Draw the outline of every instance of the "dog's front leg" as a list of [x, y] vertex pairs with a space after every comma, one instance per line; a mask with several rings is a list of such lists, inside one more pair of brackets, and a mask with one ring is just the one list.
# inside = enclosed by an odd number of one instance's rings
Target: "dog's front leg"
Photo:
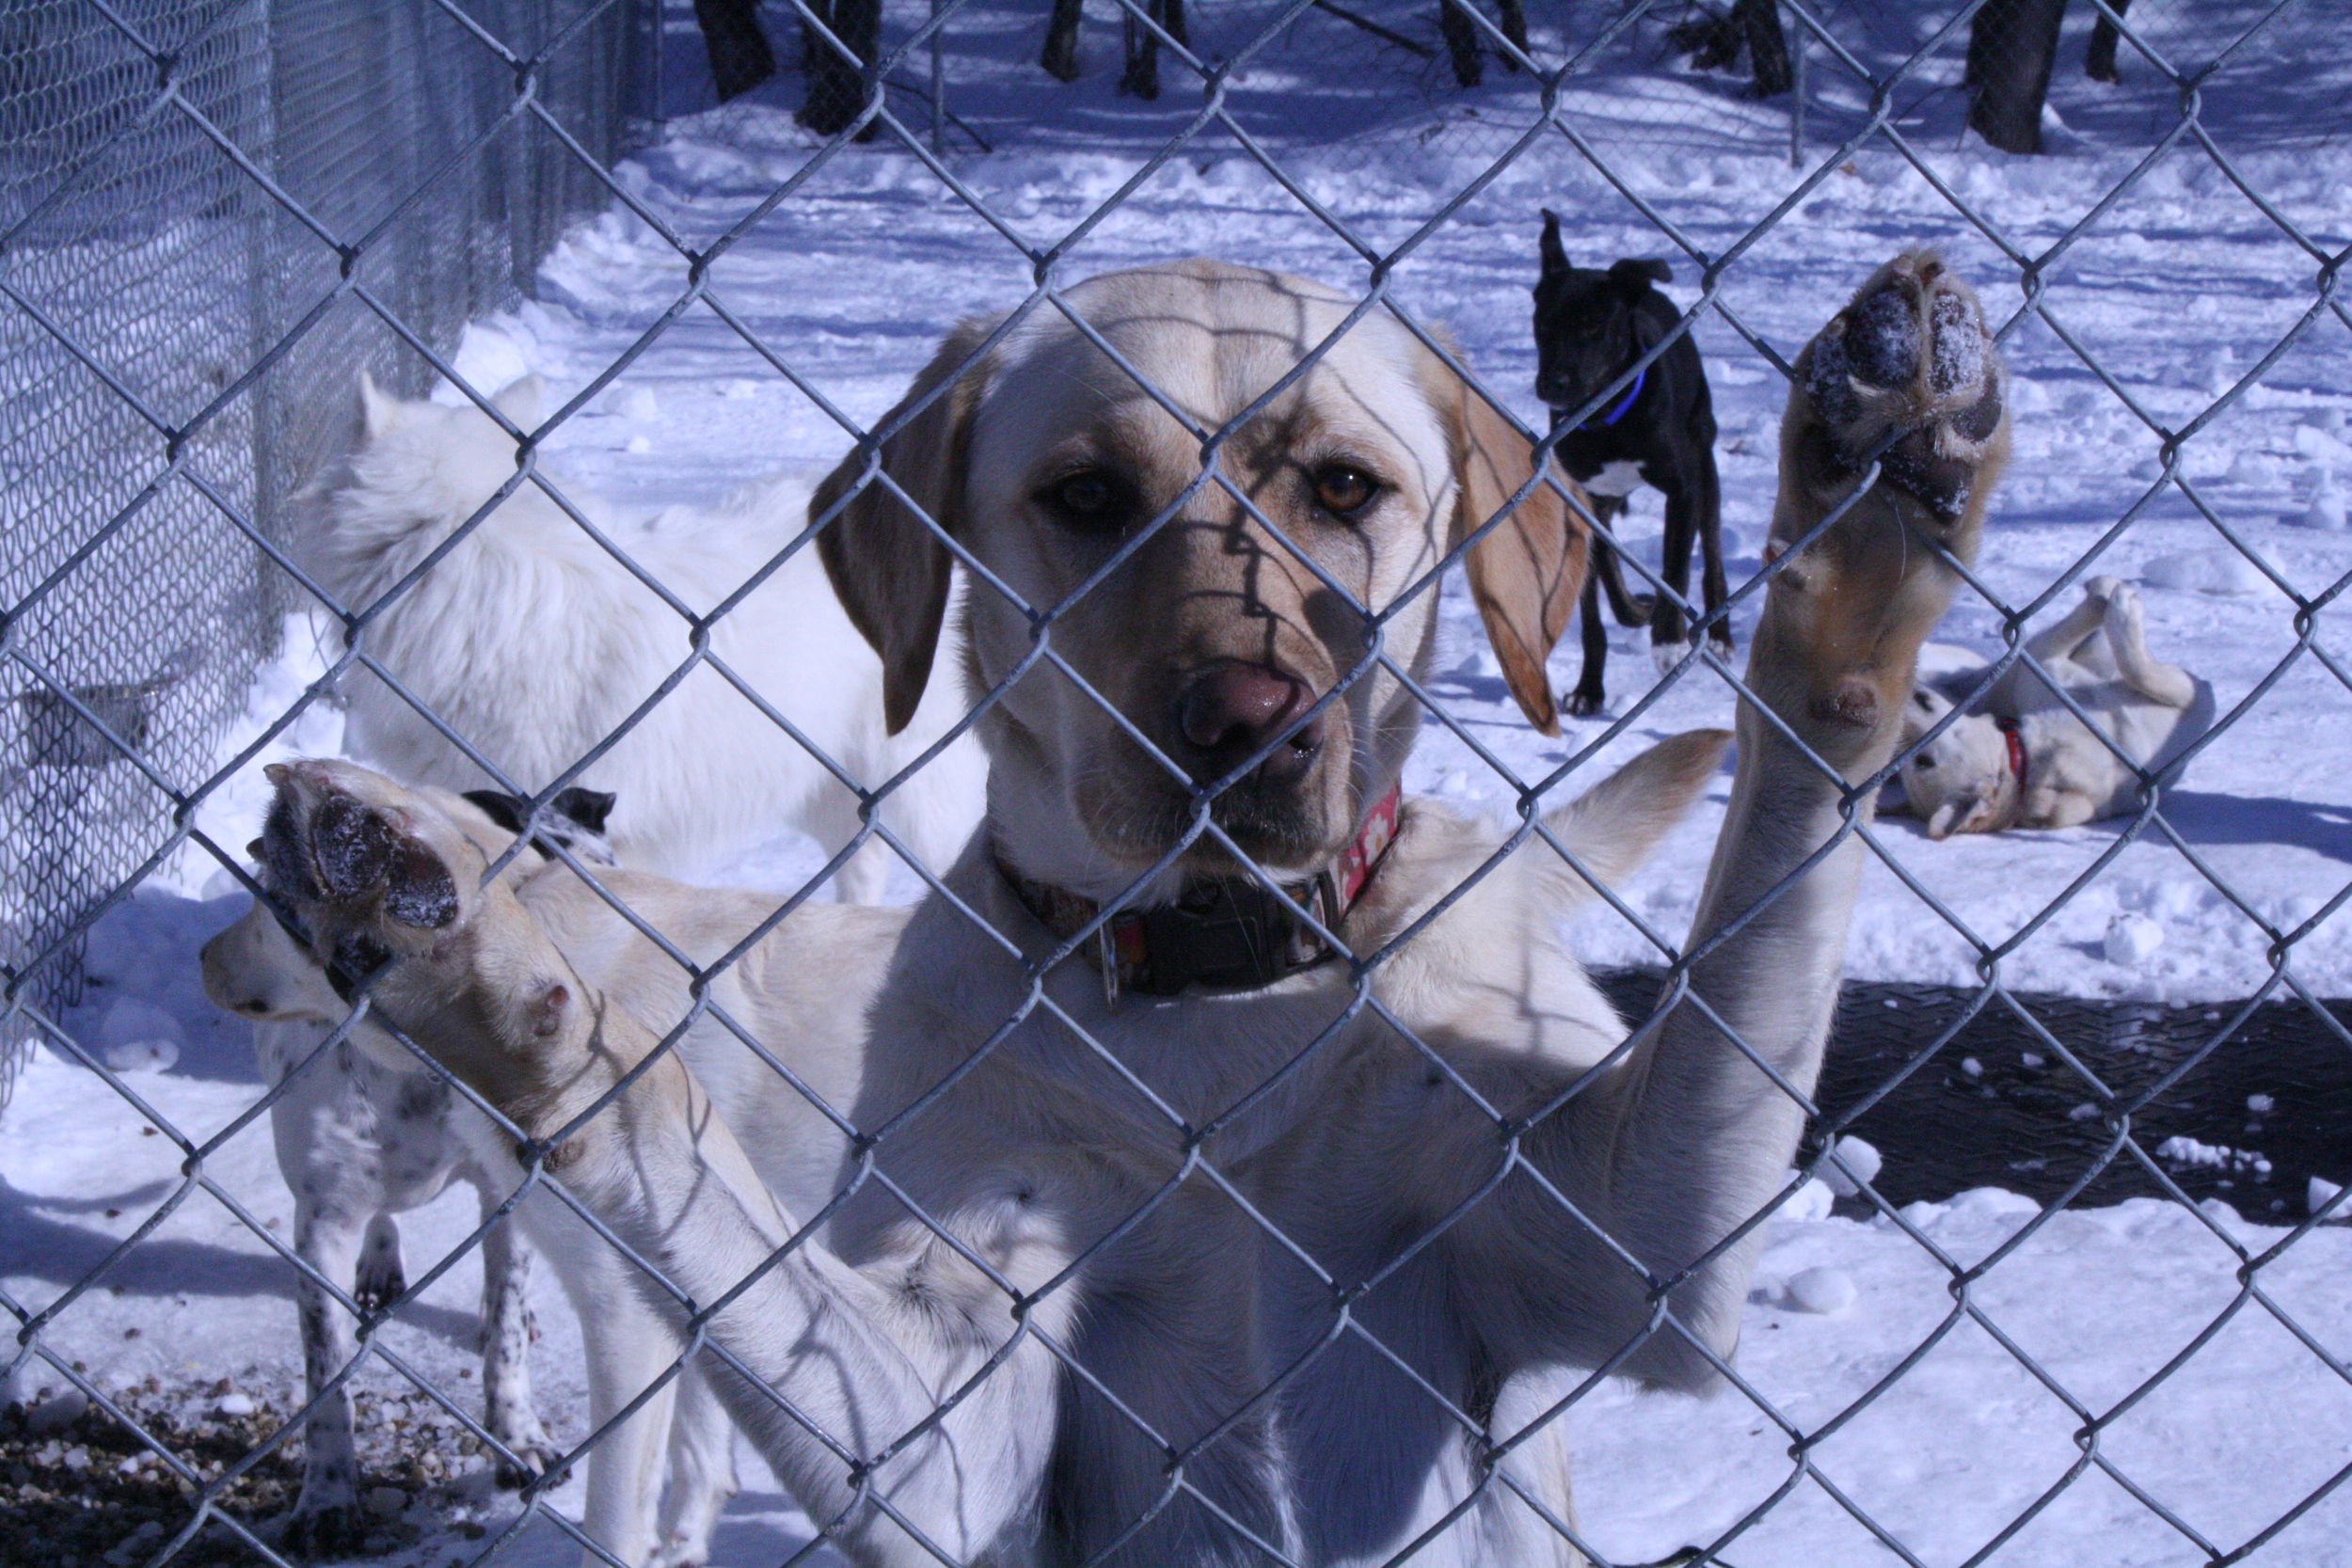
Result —
[[[1944, 611], [1958, 578], [1936, 551], [1970, 559], [1980, 532], [1986, 489], [2007, 447], [2000, 369], [1971, 293], [1931, 256], [1912, 253], [1883, 269], [1802, 355], [1783, 430], [1782, 485], [1767, 562], [1774, 572], [1747, 666], [1733, 792], [1692, 936], [1691, 992], [1611, 1070], [1533, 1121], [1522, 1146], [1544, 1181], [1511, 1180], [1496, 1189], [1488, 1236], [1516, 1248], [1517, 1273], [1491, 1258], [1493, 1287], [1518, 1306], [1494, 1307], [1497, 1330], [1527, 1354], [1560, 1354], [1590, 1364], [1634, 1347], [1624, 1370], [1681, 1386], [1702, 1386], [1733, 1345], [1763, 1209], [1782, 1188], [1820, 1065], [1864, 847], [1847, 827], [1864, 821], [1899, 735], [1918, 646]], [[1676, 1323], [1652, 1326], [1652, 1304], [1662, 1292]]]
[[1034, 1515], [1056, 1430], [1057, 1364], [1039, 1338], [1067, 1329], [1074, 1291], [1016, 1301], [996, 1281], [1029, 1290], [1061, 1275], [1069, 1261], [1048, 1227], [989, 1272], [923, 1237], [856, 1270], [798, 1232], [678, 1057], [581, 977], [502, 881], [485, 883], [485, 855], [427, 800], [350, 764], [310, 762], [272, 768], [278, 794], [263, 832], [264, 859], [274, 890], [293, 902], [342, 985], [359, 974], [378, 1012], [497, 1106], [538, 1146], [545, 1168], [660, 1274], [677, 1294], [641, 1281], [635, 1291], [676, 1326], [696, 1322], [725, 1356], [709, 1363], [715, 1387], [788, 1491], [843, 1553], [863, 1565], [978, 1559]]
[[[532, 1251], [513, 1215], [500, 1219], [483, 1239], [482, 1255], [484, 1280], [481, 1308], [485, 1427], [511, 1457], [497, 1457], [494, 1476], [501, 1486], [518, 1487], [544, 1472], [553, 1456], [553, 1445], [537, 1416], [529, 1367], [529, 1348], [536, 1330], [527, 1297]], [[488, 1221], [505, 1195], [478, 1172], [473, 1172], [484, 1220]]]
[[[1636, 1360], [1645, 1373], [1688, 1385], [1711, 1376], [1706, 1354], [1730, 1351], [1759, 1228], [1732, 1240], [1780, 1189], [1805, 1113], [1837, 988], [1863, 845], [1847, 829], [1870, 817], [1877, 774], [1895, 748], [1920, 644], [1947, 609], [1958, 578], [1936, 552], [1973, 559], [1989, 488], [2008, 446], [2002, 371], [1971, 291], [1930, 254], [1911, 253], [1885, 266], [1801, 355], [1783, 429], [1780, 493], [1766, 562], [1775, 568], [1748, 663], [1732, 798], [1692, 931], [1692, 1000], [1677, 1006], [1606, 1094], [1569, 1107], [1580, 1147], [1609, 1151], [1597, 1172], [1611, 1229], [1661, 1278], [1682, 1277], [1670, 1301], [1692, 1338], [1659, 1334]], [[1876, 452], [1876, 482], [1857, 493]]]

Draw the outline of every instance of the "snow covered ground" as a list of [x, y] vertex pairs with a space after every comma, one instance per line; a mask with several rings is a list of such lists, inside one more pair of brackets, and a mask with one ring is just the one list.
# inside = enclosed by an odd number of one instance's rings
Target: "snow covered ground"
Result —
[[[2337, 253], [2352, 209], [2352, 72], [2323, 6], [2289, 5], [2205, 90], [2206, 122], [2232, 165], [2177, 147], [2110, 206], [2099, 204], [2147, 154], [2158, 117], [2138, 61], [2117, 98], [2060, 71], [2050, 158], [2011, 160], [1960, 135], [1952, 46], [1896, 119], [1934, 181], [1881, 141], [1820, 161], [1860, 119], [1865, 94], [1817, 59], [1813, 165], [1788, 167], [1785, 112], [1658, 60], [1654, 36], [1602, 54], [1561, 100], [1607, 168], [1551, 133], [1498, 168], [1535, 114], [1523, 78], [1457, 96], [1420, 61], [1313, 11], [1231, 90], [1234, 116], [1327, 214], [1384, 253], [1483, 179], [1394, 268], [1393, 298], [1446, 324], [1520, 417], [1540, 425], [1526, 311], [1539, 206], [1562, 212], [1577, 260], [1672, 254], [1677, 300], [1695, 299], [1698, 269], [1658, 225], [1723, 267], [1716, 302], [1784, 358], [1890, 252], [1936, 242], [2004, 318], [2025, 299], [2003, 246], [2033, 258], [2089, 215], [2086, 232], [2038, 277], [2049, 315], [2012, 331], [2017, 456], [1995, 500], [1980, 576], [2007, 607], [2072, 604], [2069, 572], [2139, 579], [2153, 647], [2215, 682], [2226, 713], [2269, 680], [2168, 800], [2166, 816], [2205, 869], [2153, 833], [2123, 849], [2001, 962], [2015, 988], [2193, 1004], [2248, 996], [2269, 976], [2271, 935], [2320, 913], [2352, 877], [2352, 694], [2301, 644], [2288, 589], [2317, 596], [2352, 570], [2352, 541], [2323, 498], [2352, 483], [2352, 338], [2326, 314], [2184, 449], [2191, 496], [2157, 482], [2158, 439], [2118, 393], [2177, 430], [2253, 371], [2312, 306], [2317, 264], [2232, 179]], [[2352, 1384], [2314, 1353], [2352, 1358], [2352, 1231], [2315, 1229], [2256, 1276], [2307, 1343], [2241, 1291], [2235, 1271], [2287, 1232], [2140, 1202], [2054, 1217], [1971, 1285], [1971, 1305], [2106, 1427], [2098, 1457], [2221, 1548], [2243, 1543], [2352, 1463]], [[1796, 1429], [1818, 1433], [1932, 1338], [1922, 1358], [1812, 1449], [1816, 1467], [1724, 1555], [1740, 1568], [1894, 1562], [1831, 1496], [1833, 1485], [1931, 1564], [1965, 1560], [2077, 1465], [2080, 1416], [1973, 1319], [1953, 1323], [1952, 1275], [1890, 1221], [1777, 1220], [1742, 1345], [1742, 1375]], [[708, 293], [852, 420], [881, 413], [956, 318], [1018, 304], [1033, 265], [907, 151], [849, 149], [770, 213], [757, 206], [811, 158], [786, 86], [682, 119], [620, 172], [633, 197], [695, 245], [744, 226], [709, 271]], [[1087, 225], [1198, 103], [1179, 87], [1148, 110], [1111, 93], [1116, 28], [1089, 24], [1087, 80], [1065, 89], [1036, 76], [1034, 12], [989, 9], [961, 19], [951, 45], [954, 105], [997, 150], [953, 154], [952, 172], [994, 217], [1040, 247], [1067, 240], [1060, 277], [1200, 252], [1361, 284], [1365, 260], [1216, 127]], [[771, 470], [828, 465], [847, 436], [711, 310], [691, 307], [551, 441], [563, 469], [632, 509], [707, 499]], [[287, 1271], [216, 1199], [199, 1192], [43, 1330], [43, 1342], [96, 1377], [225, 1375], [281, 1391], [299, 1383]], [[46, 1055], [26, 1069], [0, 1142], [0, 1286], [36, 1309], [68, 1288], [180, 1185], [180, 1150], [98, 1077]], [[1704, 1405], [1605, 1386], [1569, 1414], [1590, 1539], [1615, 1560], [1644, 1560], [1719, 1536], [1790, 1478], [1789, 1437], [1738, 1392]], [[185, 860], [102, 923], [91, 945], [95, 987], [67, 1025], [95, 1050], [168, 1041], [178, 1065], [124, 1081], [197, 1144], [235, 1120], [257, 1093], [243, 1026], [213, 1015], [195, 988], [194, 947], [242, 907], [213, 865]], [[617, 210], [579, 226], [544, 266], [538, 300], [472, 333], [459, 366], [486, 388], [533, 369], [568, 395], [628, 351], [688, 285], [688, 265], [644, 224]], [[1658, 736], [1728, 719], [1728, 689], [1701, 670], [1661, 690], [1635, 634], [1613, 631], [1612, 713], [1548, 742], [1518, 721], [1457, 593], [1436, 690], [1452, 717], [1527, 781], [1576, 760], [1568, 793]], [[1905, 819], [1885, 820], [1876, 842], [1989, 943], [2005, 942], [2117, 845], [2118, 826], [1930, 843]], [[1723, 427], [1726, 546], [1735, 588], [1755, 570], [1770, 499], [1779, 372], [1719, 313], [1697, 323]], [[2206, 1554], [2096, 1467], [2010, 1537], [1994, 1561], [2061, 1568], [2188, 1564]], [[1856, 977], [1948, 982], [1974, 976], [1975, 952], [1886, 867], [1867, 874], [1848, 967]], [[387, 1338], [438, 1382], [463, 1389], [474, 1287], [461, 1261]], [[1624, 896], [1668, 937], [1684, 928], [1724, 797], [1720, 787]], [[2011, 1241], [2027, 1216], [2008, 1196], [1980, 1190], [1907, 1217], [1964, 1268]], [[2250, 1559], [2282, 1568], [2352, 1565], [2352, 1491], [2330, 1495]], [[206, 1156], [204, 1172], [281, 1231], [290, 1207], [258, 1121]], [[558, 1430], [582, 1430], [576, 1329], [544, 1276], [539, 1386]], [[1433, 725], [1408, 783], [1500, 812], [1514, 786]], [[720, 1540], [723, 1563], [780, 1558], [791, 1511], [756, 1467]], [[2318, 995], [2352, 996], [2352, 915], [2335, 913], [2295, 946], [2292, 972]], [[282, 714], [319, 667], [309, 626], [296, 625], [230, 750]], [[1920, 41], [1912, 21], [1853, 5], [1822, 10], [1867, 62], [1882, 67]], [[470, 1198], [454, 1196], [410, 1221], [411, 1275], [470, 1228]], [[781, 842], [713, 874], [789, 887], [816, 864], [805, 847]], [[246, 841], [262, 795], [249, 769], [204, 819], [223, 845]], [[1596, 964], [1655, 958], [1642, 935], [1602, 912], [1579, 934]], [[1967, 593], [1938, 638], [1993, 655], [1999, 612]], [[1593, 35], [1604, 8], [1584, 0], [1535, 19], [1539, 54]], [[1855, 1297], [1830, 1315], [1794, 1309], [1798, 1276], [1818, 1267], [1844, 1276]], [[271, 753], [338, 750], [340, 720], [315, 705]], [[2145, 917], [2159, 941], [2136, 962], [2111, 962], [2105, 935], [2119, 913]], [[1232, 37], [1263, 7], [1196, 7], [1200, 37]], [[543, 1524], [501, 1561], [556, 1562], [570, 1555]], [[672, 38], [672, 103], [694, 89], [691, 33]], [[1643, 497], [1628, 532], [1655, 563], [1656, 498]], [[2213, 1337], [2137, 1403], [2129, 1396], [2216, 1323]], [[2217, 28], [2266, 8], [2219, 0], [2199, 10]], [[1435, 36], [1420, 8], [1365, 8]], [[437, 1534], [416, 1562], [474, 1549]], [[2236, 571], [2223, 527], [2263, 563]]]

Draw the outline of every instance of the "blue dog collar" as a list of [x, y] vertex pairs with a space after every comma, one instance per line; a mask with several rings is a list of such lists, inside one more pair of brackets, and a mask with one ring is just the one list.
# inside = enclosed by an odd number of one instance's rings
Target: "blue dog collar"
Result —
[[1644, 366], [1637, 374], [1634, 382], [1619, 401], [1603, 415], [1586, 421], [1581, 428], [1586, 430], [1613, 427], [1622, 420], [1641, 395], [1645, 382], [1647, 366]]

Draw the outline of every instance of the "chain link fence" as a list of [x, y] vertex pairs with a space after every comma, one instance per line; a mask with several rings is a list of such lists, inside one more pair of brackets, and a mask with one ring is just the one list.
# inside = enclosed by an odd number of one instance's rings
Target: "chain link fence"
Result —
[[[2004, 71], [1983, 8], [1788, 5], [1785, 96], [1752, 7], [1236, 4], [1083, 16], [1076, 81], [1038, 67], [1045, 8], [940, 3], [882, 18], [853, 119], [834, 135], [793, 119], [812, 54], [863, 26], [841, 8], [768, 8], [784, 71], [712, 106], [690, 12], [613, 0], [57, 1], [0, 17], [0, 899], [9, 1025], [30, 1052], [0, 1148], [0, 1299], [16, 1328], [0, 1407], [0, 1563], [587, 1560], [2334, 1564], [2352, 1521], [2352, 825], [2334, 736], [2351, 696], [2329, 611], [2351, 573], [2338, 475], [2352, 390], [2340, 288], [2351, 59], [2317, 0], [2196, 6], [2010, 1], [1999, 27], [2032, 35], [2039, 158], [1989, 150], [1980, 87]], [[873, 460], [808, 505], [811, 474], [925, 418], [892, 408], [959, 319], [1088, 326], [1081, 278], [1190, 252], [1309, 275], [1347, 289], [1348, 319], [1400, 323], [1553, 444], [1634, 390], [1678, 339], [1700, 347], [1721, 428], [1729, 595], [1653, 677], [1647, 644], [1613, 631], [1615, 702], [1556, 740], [1534, 733], [1454, 583], [1434, 654], [1384, 641], [1397, 606], [1358, 601], [1230, 468], [1238, 417], [1189, 429], [1206, 465], [1184, 499], [1237, 507], [1266, 562], [1306, 576], [1359, 648], [1348, 684], [1396, 682], [1422, 730], [1408, 790], [1513, 823], [1519, 854], [1569, 862], [1543, 813], [1649, 743], [1765, 706], [1709, 628], [1745, 649], [1767, 594], [1776, 430], [1799, 349], [1886, 257], [1939, 242], [1979, 291], [2012, 374], [2017, 456], [1937, 636], [1983, 662], [2038, 667], [2028, 638], [2097, 578], [2137, 577], [2157, 650], [2213, 678], [2210, 732], [2119, 822], [1932, 844], [1836, 780], [1833, 841], [1865, 865], [1841, 1008], [1820, 1089], [1778, 1085], [1806, 1114], [1795, 1175], [1708, 1257], [1754, 1239], [1735, 1367], [1685, 1317], [1701, 1261], [1655, 1273], [1606, 1239], [1648, 1315], [1576, 1369], [1484, 1382], [1430, 1345], [1486, 1304], [1396, 1306], [1382, 1286], [1549, 1180], [1528, 1151], [1609, 1064], [1522, 1116], [1379, 989], [1411, 937], [1495, 876], [1473, 855], [1435, 910], [1326, 974], [1345, 1015], [1277, 1046], [1263, 1081], [1195, 1107], [1125, 1055], [1127, 1035], [1081, 1022], [1071, 978], [1117, 976], [1116, 895], [1025, 942], [991, 926], [922, 827], [977, 810], [969, 732], [1058, 678], [1084, 709], [1188, 782], [1063, 630], [1184, 506], [1149, 519], [1066, 601], [1031, 603], [957, 529]], [[265, 877], [246, 852], [263, 821], [265, 762], [342, 745], [439, 784], [491, 784], [574, 919], [643, 939], [654, 1059], [731, 1065], [763, 1174], [818, 1194], [736, 1274], [564, 1179], [566, 1140], [612, 1123], [636, 1078], [520, 1127], [402, 1033], [396, 964], [313, 1007], [257, 999], [262, 1072], [241, 1028], [202, 1011], [196, 949]], [[1051, 1019], [1062, 1049], [1128, 1100], [1156, 1160], [1036, 1279], [908, 1185], [923, 1114]], [[1376, 1016], [1502, 1164], [1348, 1273], [1229, 1154], [1235, 1119], [1339, 1093], [1319, 1074], [1352, 1021]], [[820, 917], [829, 876], [991, 947], [1010, 976], [960, 1055], [880, 1112], [766, 1029], [747, 978]], [[1028, 627], [1033, 652], [986, 690], [937, 680], [896, 752], [822, 705], [847, 661], [760, 664], [818, 617], [794, 584], [873, 490], [961, 563], [960, 593]], [[730, 1313], [838, 1250], [877, 1209], [951, 1271], [961, 1262], [1004, 1332], [903, 1408], [813, 1394]], [[1140, 1235], [1191, 1250], [1200, 1289], [1253, 1268], [1296, 1275], [1222, 1386], [1188, 1388], [1181, 1432], [1133, 1401], [1132, 1363], [1173, 1353], [1088, 1335], [1101, 1272]], [[1741, 1036], [1689, 942], [1721, 782], [1574, 929], [1633, 1031], [1622, 1053], [1693, 1025]], [[1559, 210], [1576, 261], [1667, 255], [1674, 334], [1548, 416], [1526, 334], [1536, 213]], [[716, 845], [691, 824], [656, 842], [654, 801], [566, 794], [694, 758], [685, 812], [720, 813], [725, 756], [816, 782]], [[558, 708], [574, 643], [501, 641], [512, 627], [644, 627], [648, 662]], [[898, 1479], [944, 1433], [1017, 1457], [1032, 1494], [965, 1480], [945, 1506]], [[337, 520], [441, 531], [379, 577], [332, 580], [315, 533]], [[541, 577], [449, 590], [500, 546], [559, 557], [606, 596], [549, 619]], [[1712, 1402], [1639, 1397], [1607, 1375], [1668, 1344], [1731, 1386]], [[406, 627], [435, 628], [524, 710], [437, 696]], [[1611, 523], [1642, 592], [1676, 595], [1652, 498]], [[1327, 1481], [1334, 1497], [1233, 1506], [1225, 1465], [1267, 1444], [1262, 1473]], [[387, 479], [350, 450], [394, 437], [490, 453]], [[1219, 846], [1276, 902], [1228, 820], [1190, 784], [1181, 842]], [[1398, 1425], [1314, 1423], [1315, 1401], [1375, 1386]], [[602, 853], [760, 891], [672, 896]], [[1138, 1453], [1135, 1497], [1085, 1495], [1089, 1454]], [[1120, 93], [1110, 60], [1158, 43], [1156, 99]], [[330, 1243], [325, 1190], [375, 1195]], [[1468, 26], [1488, 66], [1473, 87], [1448, 45]], [[1601, 1233], [1548, 1183], [1548, 1224]]]

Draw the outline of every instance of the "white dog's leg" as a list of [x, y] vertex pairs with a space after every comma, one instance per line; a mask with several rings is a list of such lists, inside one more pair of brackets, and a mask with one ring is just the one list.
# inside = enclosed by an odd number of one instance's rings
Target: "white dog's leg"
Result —
[[669, 1448], [669, 1474], [664, 1501], [660, 1548], [654, 1559], [655, 1568], [696, 1568], [709, 1560], [711, 1535], [723, 1506], [739, 1490], [733, 1452], [735, 1425], [701, 1370], [691, 1365], [680, 1378]]
[[399, 1228], [391, 1213], [378, 1212], [368, 1222], [354, 1275], [353, 1297], [359, 1306], [371, 1311], [382, 1309], [405, 1291], [406, 1286]]
[[2196, 697], [2196, 683], [2185, 669], [2155, 659], [2147, 647], [2144, 636], [2144, 607], [2135, 588], [2120, 583], [2106, 603], [2104, 622], [2109, 647], [2121, 679], [2152, 701], [2172, 708], [2187, 708]]
[[2085, 642], [2099, 633], [2106, 621], [2111, 595], [2120, 585], [2113, 578], [2099, 578], [2085, 586], [2085, 596], [2066, 616], [2026, 638], [2024, 649], [2038, 661], [2047, 665], [2054, 661], [2074, 659]]
[[834, 883], [836, 901], [845, 904], [880, 905], [886, 897], [890, 867], [896, 858], [887, 845], [877, 838], [871, 838], [847, 860], [834, 874]]
[[[358, 1504], [352, 1403], [347, 1386], [338, 1386], [313, 1407], [304, 1428], [305, 1464], [303, 1483], [285, 1524], [284, 1544], [298, 1553], [332, 1556], [356, 1546], [364, 1533], [364, 1520]], [[304, 1355], [306, 1393], [314, 1398], [358, 1355], [355, 1319], [307, 1273], [296, 1283], [299, 1329]], [[296, 1256], [322, 1278], [338, 1286], [355, 1279], [367, 1222], [358, 1214], [318, 1204], [296, 1188], [294, 1246]]]
[[[499, 1458], [495, 1476], [501, 1486], [515, 1487], [544, 1472], [553, 1457], [553, 1446], [536, 1414], [529, 1368], [529, 1348], [536, 1330], [527, 1297], [532, 1251], [512, 1214], [485, 1235], [481, 1250], [484, 1277], [481, 1315], [485, 1426], [520, 1465]], [[488, 1180], [475, 1173], [483, 1217], [486, 1220], [504, 1197]]]
[[[627, 1418], [607, 1430], [614, 1416], [660, 1377], [682, 1350], [670, 1325], [646, 1305], [629, 1276], [636, 1271], [602, 1237], [586, 1228], [570, 1210], [554, 1197], [536, 1194], [516, 1211], [529, 1216], [532, 1239], [556, 1268], [580, 1320], [586, 1360], [590, 1433], [599, 1434], [589, 1450], [582, 1528], [605, 1550], [631, 1566], [650, 1561], [655, 1548], [664, 1452], [674, 1418], [677, 1379], [665, 1383]], [[583, 1553], [583, 1568], [604, 1568], [594, 1553]]]

